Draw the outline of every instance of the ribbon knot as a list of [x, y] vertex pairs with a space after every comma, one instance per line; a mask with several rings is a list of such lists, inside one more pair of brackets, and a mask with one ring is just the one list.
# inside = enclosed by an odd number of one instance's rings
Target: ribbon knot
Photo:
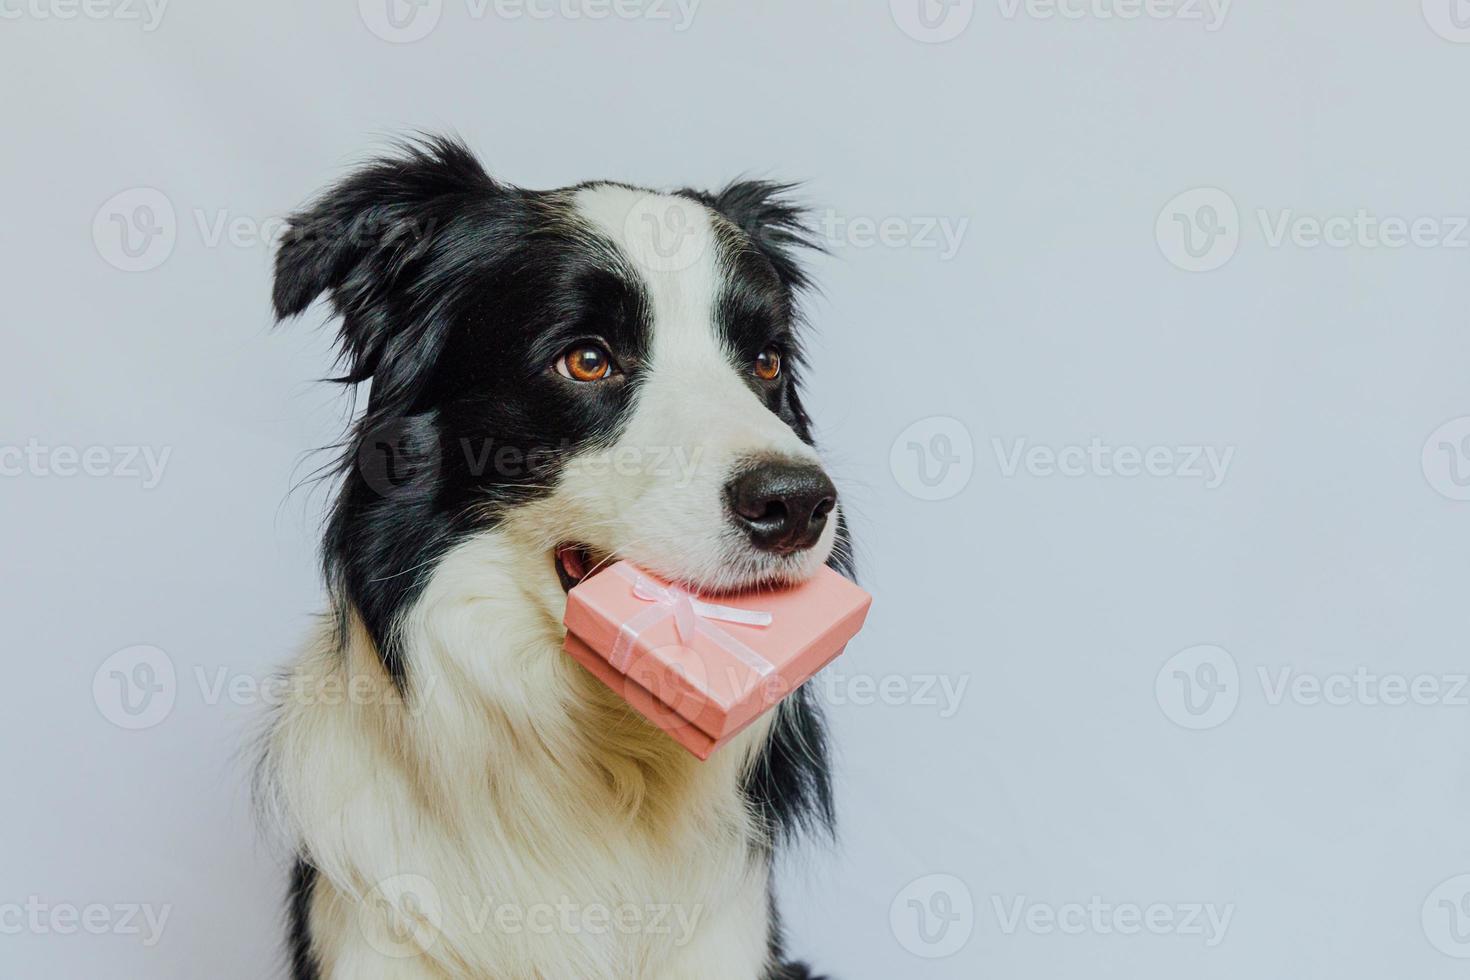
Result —
[[690, 646], [696, 635], [703, 635], [764, 677], [776, 668], [755, 651], [714, 623], [721, 622], [760, 627], [769, 626], [774, 619], [769, 612], [743, 609], [706, 602], [683, 589], [673, 585], [661, 585], [623, 564], [617, 564], [611, 570], [631, 583], [633, 596], [653, 604], [621, 624], [608, 662], [621, 672], [626, 673], [639, 637], [644, 631], [672, 617], [677, 636], [683, 645]]

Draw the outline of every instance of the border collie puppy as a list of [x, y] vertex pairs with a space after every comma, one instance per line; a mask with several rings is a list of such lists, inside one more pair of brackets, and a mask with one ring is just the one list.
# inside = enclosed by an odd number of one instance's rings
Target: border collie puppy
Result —
[[619, 557], [695, 590], [714, 593], [799, 581], [849, 554], [836, 493], [819, 461], [798, 392], [797, 297], [807, 282], [792, 252], [815, 243], [780, 185], [739, 181], [719, 192], [656, 193], [608, 182], [535, 192], [493, 180], [460, 142], [429, 138], [352, 174], [291, 219], [275, 260], [274, 309], [284, 320], [326, 295], [339, 322], [344, 384], [371, 384], [365, 411], [349, 430], [323, 548], [331, 611], [290, 671], [290, 700], [271, 720], [261, 771], [266, 800], [297, 851], [289, 906], [292, 977], [340, 980], [446, 978], [799, 980], [807, 968], [785, 960], [770, 884], [773, 849], [796, 830], [831, 831], [831, 793], [823, 727], [810, 691], [801, 689], [702, 764], [561, 652], [566, 589]]

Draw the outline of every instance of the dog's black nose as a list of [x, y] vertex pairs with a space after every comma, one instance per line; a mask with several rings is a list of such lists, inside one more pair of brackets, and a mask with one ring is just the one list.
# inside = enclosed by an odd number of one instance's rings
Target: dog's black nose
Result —
[[727, 484], [726, 493], [736, 524], [744, 529], [756, 548], [786, 555], [810, 547], [818, 541], [836, 501], [836, 489], [820, 467], [808, 463], [765, 461], [745, 470]]

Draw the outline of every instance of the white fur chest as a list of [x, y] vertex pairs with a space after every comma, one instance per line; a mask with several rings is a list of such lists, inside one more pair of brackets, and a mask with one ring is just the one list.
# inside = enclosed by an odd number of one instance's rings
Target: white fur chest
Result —
[[325, 977], [668, 978], [704, 977], [755, 980], [764, 974], [769, 923], [766, 865], [759, 830], [740, 791], [741, 773], [770, 727], [762, 723], [702, 764], [646, 722], [559, 651], [560, 631], [534, 596], [523, 595], [507, 543], [496, 533], [463, 545], [446, 559], [403, 627], [413, 671], [413, 689], [406, 701], [388, 682], [362, 632], [356, 629], [344, 652], [329, 629], [297, 664], [298, 690], [319, 690], [321, 678], [339, 674], [347, 698], [301, 698], [284, 708], [271, 738], [269, 763], [289, 829], [319, 872], [311, 906], [312, 938]]

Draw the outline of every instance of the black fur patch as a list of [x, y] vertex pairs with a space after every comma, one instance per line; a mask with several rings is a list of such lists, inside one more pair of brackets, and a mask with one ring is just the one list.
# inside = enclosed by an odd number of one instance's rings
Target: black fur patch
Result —
[[589, 334], [602, 335], [635, 356], [647, 346], [646, 302], [633, 278], [617, 274], [614, 257], [593, 244], [567, 211], [564, 193], [523, 191], [493, 181], [460, 143], [435, 139], [358, 171], [292, 219], [276, 260], [275, 308], [279, 318], [298, 314], [325, 291], [341, 321], [339, 339], [346, 370], [340, 383], [372, 382], [367, 410], [348, 435], [339, 464], [343, 480], [326, 531], [323, 560], [340, 615], [358, 612], [394, 681], [404, 686], [410, 671], [393, 631], [399, 615], [417, 596], [443, 554], [463, 537], [492, 526], [507, 507], [547, 491], [565, 458], [577, 448], [613, 438], [630, 399], [629, 386], [569, 385], [546, 369], [562, 347]]
[[309, 915], [317, 874], [314, 868], [302, 860], [298, 860], [292, 870], [288, 899], [288, 951], [290, 959], [291, 980], [318, 980], [320, 973], [318, 964], [311, 946]]

